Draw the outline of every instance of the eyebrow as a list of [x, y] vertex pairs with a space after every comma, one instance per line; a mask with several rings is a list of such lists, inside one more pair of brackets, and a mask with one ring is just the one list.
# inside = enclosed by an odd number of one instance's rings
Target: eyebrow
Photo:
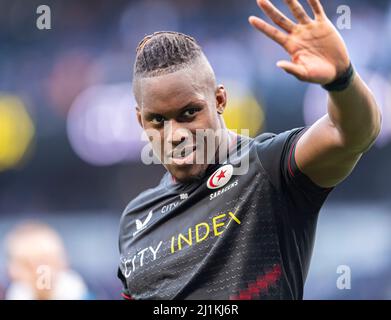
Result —
[[[205, 106], [205, 102], [204, 102], [200, 100], [195, 100], [180, 108], [175, 112], [180, 114], [181, 113], [187, 109], [191, 107], [196, 107]], [[150, 118], [156, 116], [163, 116], [163, 114], [159, 113], [146, 111], [145, 114], [145, 116]]]

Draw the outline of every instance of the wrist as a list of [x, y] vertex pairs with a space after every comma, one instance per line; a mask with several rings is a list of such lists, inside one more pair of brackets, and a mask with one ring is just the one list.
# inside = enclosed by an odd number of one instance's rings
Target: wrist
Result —
[[340, 75], [333, 81], [327, 84], [321, 86], [326, 90], [329, 91], [342, 91], [346, 89], [351, 83], [353, 80], [355, 75], [355, 71], [353, 67], [352, 63], [350, 63], [348, 69], [345, 71]]

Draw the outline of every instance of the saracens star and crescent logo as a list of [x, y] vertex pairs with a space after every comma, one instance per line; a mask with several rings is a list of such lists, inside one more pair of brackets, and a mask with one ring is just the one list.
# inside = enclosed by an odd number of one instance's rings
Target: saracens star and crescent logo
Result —
[[224, 186], [224, 185], [228, 183], [232, 176], [233, 172], [233, 167], [230, 163], [221, 167], [214, 172], [210, 177], [207, 182], [207, 187], [210, 189], [217, 189]]

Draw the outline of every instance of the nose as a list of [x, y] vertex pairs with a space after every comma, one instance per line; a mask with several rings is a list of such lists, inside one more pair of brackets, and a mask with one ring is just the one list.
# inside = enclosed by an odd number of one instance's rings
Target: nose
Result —
[[178, 145], [187, 139], [191, 136], [191, 134], [190, 130], [183, 126], [183, 124], [173, 120], [169, 120], [171, 121], [166, 121], [165, 126], [165, 132], [166, 138], [168, 143], [174, 147]]

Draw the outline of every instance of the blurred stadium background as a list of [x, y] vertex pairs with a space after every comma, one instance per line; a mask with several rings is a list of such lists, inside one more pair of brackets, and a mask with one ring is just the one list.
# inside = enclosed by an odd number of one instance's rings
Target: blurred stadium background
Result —
[[[52, 30], [36, 29], [37, 8], [43, 1], [0, 0], [0, 299], [9, 285], [4, 244], [5, 235], [16, 225], [26, 220], [37, 220], [48, 224], [57, 230], [64, 241], [71, 265], [84, 279], [93, 299], [120, 299], [120, 281], [115, 277], [118, 259], [117, 236], [119, 218], [128, 201], [146, 188], [155, 185], [164, 171], [159, 165], [146, 166], [141, 163], [139, 153], [145, 142], [140, 140], [141, 132], [136, 121], [131, 86], [131, 75], [136, 46], [143, 36], [158, 30], [177, 30], [194, 36], [203, 47], [215, 70], [219, 82], [227, 85], [229, 98], [226, 120], [231, 128], [249, 127], [252, 135], [265, 131], [278, 132], [310, 124], [326, 111], [326, 95], [319, 87], [301, 83], [280, 71], [275, 65], [276, 60], [286, 56], [282, 49], [250, 27], [246, 18], [251, 14], [261, 14], [254, 0], [239, 1], [229, 0], [110, 1], [96, 0], [74, 1], [56, 0], [47, 2], [52, 12]], [[306, 299], [391, 299], [391, 57], [391, 1], [322, 1], [330, 18], [336, 23], [338, 5], [349, 5], [352, 11], [352, 30], [341, 30], [356, 67], [373, 90], [383, 111], [383, 130], [374, 148], [365, 156], [349, 179], [332, 193], [320, 216], [314, 254], [305, 292]], [[338, 265], [348, 265], [351, 269], [351, 290], [339, 290], [336, 286]], [[282, 1], [273, 1], [285, 10]]]

